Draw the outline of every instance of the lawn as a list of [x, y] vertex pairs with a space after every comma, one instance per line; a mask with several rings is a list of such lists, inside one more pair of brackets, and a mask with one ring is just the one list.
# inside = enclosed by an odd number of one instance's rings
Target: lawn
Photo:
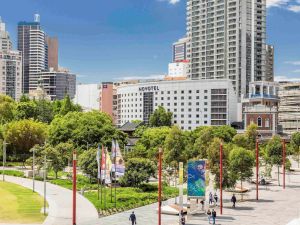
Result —
[[32, 190], [23, 187], [12, 183], [4, 182], [0, 182], [0, 223], [8, 224], [11, 223], [20, 223], [24, 224], [29, 223], [42, 223], [46, 217], [40, 213], [41, 209], [43, 206], [43, 198], [36, 193], [33, 193]]

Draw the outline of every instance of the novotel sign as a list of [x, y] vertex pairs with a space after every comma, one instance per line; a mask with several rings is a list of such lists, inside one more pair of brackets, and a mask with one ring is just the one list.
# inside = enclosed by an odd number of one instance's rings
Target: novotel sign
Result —
[[139, 91], [142, 92], [146, 92], [149, 91], [147, 92], [154, 91], [159, 91], [159, 87], [157, 86], [146, 86], [144, 87], [139, 87]]

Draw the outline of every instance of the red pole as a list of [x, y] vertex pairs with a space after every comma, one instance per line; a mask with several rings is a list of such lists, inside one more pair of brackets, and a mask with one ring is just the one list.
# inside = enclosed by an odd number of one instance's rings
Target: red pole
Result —
[[73, 154], [73, 212], [72, 221], [72, 225], [76, 225], [76, 159], [77, 161], [76, 151], [74, 151]]
[[285, 139], [283, 139], [283, 189], [285, 189], [285, 170], [286, 156], [286, 152]]
[[259, 147], [258, 140], [256, 140], [256, 200], [258, 200], [258, 191], [259, 175]]
[[162, 182], [161, 177], [162, 179], [162, 148], [159, 148], [159, 169], [158, 167], [159, 176], [158, 193], [158, 225], [161, 225], [161, 202]]
[[222, 188], [223, 172], [223, 146], [221, 142], [220, 147], [220, 213], [222, 216], [223, 212], [223, 203]]

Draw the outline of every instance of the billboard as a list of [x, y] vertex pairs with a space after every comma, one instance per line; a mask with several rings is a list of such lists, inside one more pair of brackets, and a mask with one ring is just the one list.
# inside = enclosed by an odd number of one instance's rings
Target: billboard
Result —
[[189, 161], [188, 164], [188, 172], [187, 170], [188, 176], [188, 197], [204, 197], [205, 195], [206, 186], [205, 181], [205, 177], [206, 163], [204, 160], [201, 160], [197, 161]]

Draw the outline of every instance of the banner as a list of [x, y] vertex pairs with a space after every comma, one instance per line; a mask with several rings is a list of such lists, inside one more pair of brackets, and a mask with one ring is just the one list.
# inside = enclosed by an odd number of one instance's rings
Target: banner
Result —
[[183, 163], [181, 162], [179, 162], [179, 185], [182, 185], [183, 183]]
[[107, 148], [105, 148], [105, 153], [106, 157], [105, 155], [106, 160], [105, 163], [105, 182], [106, 184], [110, 184], [111, 182], [111, 170], [112, 162], [109, 155]]
[[[125, 172], [125, 169], [124, 160], [122, 156], [120, 148], [118, 142], [115, 140], [113, 140], [112, 143], [112, 155], [113, 163], [111, 168], [111, 172], [114, 173], [115, 173], [116, 179], [121, 178], [119, 177], [124, 176]], [[115, 163], [116, 161], [116, 166], [115, 166], [114, 162]]]
[[206, 184], [205, 183], [205, 177], [206, 163], [204, 160], [200, 160], [198, 161], [189, 161], [188, 164], [188, 197], [204, 197], [205, 195]]

